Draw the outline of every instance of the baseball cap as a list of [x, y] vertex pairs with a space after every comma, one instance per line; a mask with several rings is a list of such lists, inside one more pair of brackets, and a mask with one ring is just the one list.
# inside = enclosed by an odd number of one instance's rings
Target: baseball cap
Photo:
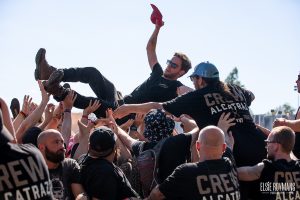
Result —
[[90, 145], [90, 149], [96, 152], [98, 157], [105, 157], [111, 154], [114, 149], [116, 142], [116, 138], [114, 132], [110, 129], [106, 127], [103, 126], [103, 127], [96, 128], [90, 136], [89, 141]]
[[153, 4], [150, 4], [153, 10], [153, 11], [150, 18], [152, 23], [155, 24], [156, 24], [156, 20], [158, 20], [159, 25], [162, 25], [162, 17], [163, 17], [161, 13], [157, 7]]
[[202, 62], [199, 64], [194, 68], [194, 72], [189, 77], [198, 76], [206, 78], [219, 78], [219, 72], [217, 68], [211, 63], [207, 62]]
[[164, 138], [169, 137], [173, 131], [173, 130], [175, 126], [175, 122], [171, 119], [166, 116], [165, 112], [160, 109], [154, 109], [147, 113], [147, 114], [144, 119], [145, 125], [144, 135], [149, 141], [153, 142], [157, 142]]

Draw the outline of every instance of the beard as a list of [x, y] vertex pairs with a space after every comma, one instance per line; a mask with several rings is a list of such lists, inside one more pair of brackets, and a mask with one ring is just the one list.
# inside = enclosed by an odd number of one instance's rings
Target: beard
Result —
[[178, 74], [171, 74], [167, 72], [166, 73], [166, 69], [163, 74], [164, 77], [168, 79], [175, 79], [177, 75]]
[[65, 152], [61, 150], [59, 150], [55, 152], [50, 151], [46, 146], [45, 149], [45, 155], [46, 159], [54, 163], [58, 163], [62, 162], [65, 158]]

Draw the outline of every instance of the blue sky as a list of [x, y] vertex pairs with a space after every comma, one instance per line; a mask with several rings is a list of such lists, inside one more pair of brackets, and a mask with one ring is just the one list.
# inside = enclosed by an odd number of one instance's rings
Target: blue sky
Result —
[[[110, 79], [123, 94], [128, 94], [148, 77], [150, 73], [146, 55], [146, 44], [154, 28], [150, 21], [151, 9], [149, 4], [153, 3], [161, 10], [165, 24], [159, 35], [157, 49], [158, 59], [164, 68], [166, 60], [172, 57], [174, 52], [179, 51], [186, 53], [191, 59], [193, 66], [203, 61], [210, 61], [218, 67], [223, 81], [235, 66], [239, 71], [239, 80], [250, 90], [255, 94], [256, 98], [251, 107], [252, 111], [256, 114], [266, 113], [271, 109], [288, 102], [296, 109], [298, 105], [298, 94], [294, 90], [295, 81], [300, 70], [300, 1], [294, 0], [271, 0], [233, 1], [201, 0], [181, 1], [177, 0], [169, 1], [148, 1], [134, 0], [125, 2], [113, 0], [109, 1], [95, 0], [84, 1], [74, 0], [54, 0], [48, 1], [28, 0], [24, 1], [10, 0], [0, 0], [0, 53], [1, 85], [0, 96], [9, 103], [14, 96], [21, 100], [25, 94], [31, 95], [36, 102], [40, 102], [40, 93], [33, 75], [35, 66], [34, 59], [37, 50], [41, 47], [47, 48], [47, 58], [50, 64], [57, 67], [75, 67], [94, 66]], [[76, 83], [70, 85], [84, 95], [94, 96], [89, 87], [83, 84]], [[185, 84], [192, 87], [187, 75], [179, 79]]]

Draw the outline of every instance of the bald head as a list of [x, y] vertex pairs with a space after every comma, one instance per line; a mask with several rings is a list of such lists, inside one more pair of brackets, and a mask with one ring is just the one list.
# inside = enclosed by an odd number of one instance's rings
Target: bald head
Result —
[[200, 131], [198, 140], [200, 143], [200, 144], [212, 147], [218, 147], [224, 144], [225, 142], [225, 137], [223, 131], [219, 128], [215, 126], [207, 126]]
[[37, 139], [37, 143], [38, 145], [40, 144], [44, 144], [50, 137], [57, 136], [61, 136], [61, 133], [58, 131], [54, 129], [49, 129], [47, 130], [46, 130], [40, 133], [40, 134]]

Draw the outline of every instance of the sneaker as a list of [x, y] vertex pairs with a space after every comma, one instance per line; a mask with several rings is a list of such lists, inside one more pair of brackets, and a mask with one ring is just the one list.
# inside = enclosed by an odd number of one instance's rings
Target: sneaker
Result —
[[46, 51], [44, 48], [40, 48], [37, 53], [35, 59], [36, 64], [36, 68], [34, 74], [36, 80], [47, 80], [50, 76], [53, 71], [57, 69], [49, 65], [45, 57]]

